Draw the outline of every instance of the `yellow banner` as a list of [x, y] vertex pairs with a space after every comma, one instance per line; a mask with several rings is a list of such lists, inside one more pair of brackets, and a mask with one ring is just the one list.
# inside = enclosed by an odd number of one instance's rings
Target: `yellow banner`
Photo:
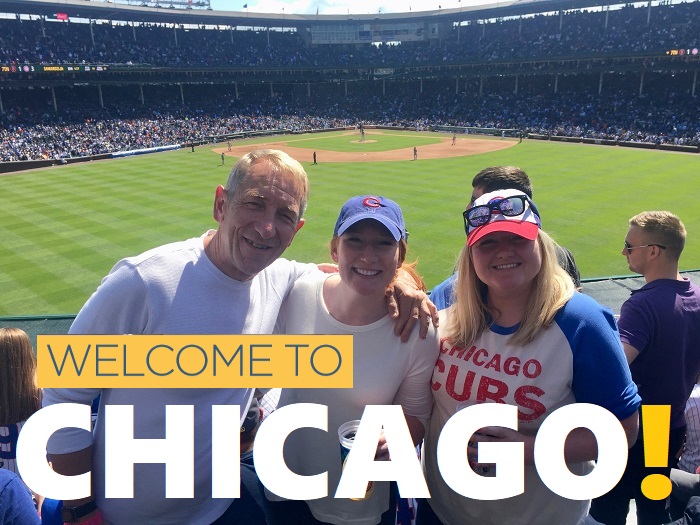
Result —
[[231, 388], [246, 387], [269, 388], [353, 388], [353, 344], [351, 335], [41, 335], [37, 337], [38, 385], [43, 388]]

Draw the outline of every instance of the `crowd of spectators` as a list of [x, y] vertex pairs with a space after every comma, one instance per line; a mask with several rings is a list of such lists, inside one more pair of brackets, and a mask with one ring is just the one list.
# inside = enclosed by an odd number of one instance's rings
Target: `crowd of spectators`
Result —
[[107, 64], [182, 67], [308, 67], [317, 68], [341, 66], [362, 67], [394, 67], [410, 65], [453, 64], [488, 61], [540, 59], [546, 57], [621, 55], [663, 55], [667, 49], [700, 47], [700, 1], [680, 4], [654, 6], [649, 21], [647, 8], [628, 6], [618, 10], [589, 12], [579, 10], [565, 13], [561, 22], [558, 14], [542, 15], [520, 19], [494, 20], [455, 27], [440, 36], [439, 45], [434, 41], [402, 43], [398, 45], [308, 45], [308, 36], [296, 32], [233, 30], [229, 28], [191, 28], [146, 24], [136, 26], [105, 23], [86, 24], [36, 20], [8, 19], [0, 20], [0, 64]]
[[88, 119], [80, 123], [24, 125], [12, 125], [0, 127], [0, 161], [51, 159], [88, 156], [211, 140], [239, 133], [275, 130], [298, 131], [339, 127], [351, 125], [349, 121], [310, 116], [300, 117], [296, 115], [262, 116], [251, 114], [236, 114], [226, 117], [217, 117], [212, 113], [200, 110], [190, 111], [185, 110], [172, 112], [153, 110], [149, 116], [133, 118]]
[[[690, 87], [697, 83], [691, 72], [649, 74], [641, 91], [639, 73], [619, 73], [603, 80], [600, 73], [583, 71], [561, 76], [560, 89], [553, 89], [554, 74], [524, 75], [518, 87], [513, 86], [513, 76], [489, 75], [485, 89], [476, 78], [359, 80], [348, 84], [318, 81], [309, 84], [239, 85], [234, 96], [230, 84], [186, 85], [187, 94], [174, 84], [145, 86], [145, 100], [135, 86], [104, 86], [104, 103], [98, 103], [95, 86], [56, 87], [53, 93], [42, 87], [1, 91], [3, 112], [0, 116], [0, 160], [7, 161], [77, 157], [208, 140], [236, 133], [276, 130], [302, 131], [352, 125], [359, 121], [371, 124], [426, 128], [443, 125], [521, 130], [526, 133], [700, 146], [700, 106]], [[454, 28], [438, 42], [410, 42], [395, 46], [309, 46], [298, 32], [262, 32], [149, 25], [135, 26], [69, 23], [16, 19], [0, 19], [0, 64], [74, 63], [169, 66], [177, 78], [177, 68], [197, 65], [327, 67], [462, 63], [472, 61], [524, 60], [529, 57], [629, 55], [642, 52], [652, 60], [670, 47], [700, 47], [700, 1], [690, 3], [654, 6], [651, 11], [631, 5], [618, 10], [589, 12], [574, 11], [559, 15], [495, 21]], [[11, 87], [12, 77], [0, 77], [0, 85]]]
[[596, 90], [544, 94], [533, 88], [517, 94], [507, 90], [476, 96], [468, 84], [457, 94], [449, 83], [433, 83], [420, 94], [415, 83], [396, 84], [386, 93], [376, 89], [376, 83], [366, 82], [363, 88], [355, 86], [347, 96], [338, 94], [339, 87], [316, 88], [311, 97], [290, 92], [263, 97], [252, 91], [237, 99], [232, 95], [203, 88], [199, 94], [192, 92], [191, 101], [183, 104], [170, 93], [160, 91], [152, 95], [153, 102], [142, 106], [110, 92], [110, 103], [103, 107], [86, 104], [86, 98], [78, 95], [58, 113], [48, 108], [48, 99], [42, 106], [35, 92], [20, 110], [7, 112], [0, 118], [0, 160], [6, 161], [65, 158], [204, 141], [237, 133], [275, 130], [302, 131], [351, 126], [361, 121], [367, 124], [388, 125], [426, 129], [436, 126], [456, 126], [522, 130], [526, 133], [685, 145], [700, 145], [700, 107], [683, 94], [673, 93], [639, 96], [621, 90], [599, 95]]

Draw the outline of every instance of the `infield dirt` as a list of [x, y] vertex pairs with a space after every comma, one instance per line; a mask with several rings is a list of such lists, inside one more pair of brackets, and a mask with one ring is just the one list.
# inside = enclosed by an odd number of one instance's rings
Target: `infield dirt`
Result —
[[[418, 147], [418, 160], [466, 156], [505, 149], [518, 144], [517, 140], [511, 139], [501, 140], [497, 138], [489, 139], [462, 136], [457, 138], [456, 144], [452, 146], [452, 136], [445, 136], [438, 144], [425, 145]], [[318, 162], [369, 162], [413, 160], [413, 147], [374, 152], [347, 152], [324, 150], [316, 150]], [[255, 148], [268, 148], [282, 150], [300, 162], [312, 162], [314, 149], [294, 147], [294, 137], [288, 137], [283, 139], [252, 145], [233, 145], [230, 152], [226, 147], [213, 149], [218, 153], [223, 153], [230, 156], [241, 157]], [[374, 142], [371, 133], [366, 133], [366, 143]], [[347, 135], [357, 135], [353, 131]], [[308, 135], [303, 140], [308, 142]]]

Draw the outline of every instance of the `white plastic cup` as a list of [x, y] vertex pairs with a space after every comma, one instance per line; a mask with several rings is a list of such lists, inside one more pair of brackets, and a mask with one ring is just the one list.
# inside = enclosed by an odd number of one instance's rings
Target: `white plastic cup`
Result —
[[[347, 457], [354, 443], [354, 439], [360, 424], [360, 420], [351, 420], [341, 425], [338, 429], [338, 434], [340, 446], [340, 454], [342, 466], [341, 469], [344, 468]], [[374, 482], [369, 480], [364, 498], [350, 498], [354, 500], [360, 500], [368, 497], [372, 494], [374, 487]]]

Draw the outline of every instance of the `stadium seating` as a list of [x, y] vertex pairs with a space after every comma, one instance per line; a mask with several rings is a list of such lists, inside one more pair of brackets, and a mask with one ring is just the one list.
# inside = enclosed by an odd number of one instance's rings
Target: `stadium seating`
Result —
[[[275, 129], [304, 130], [350, 125], [358, 122], [428, 128], [442, 125], [521, 129], [534, 135], [700, 146], [700, 106], [696, 89], [699, 57], [671, 63], [666, 51], [674, 47], [700, 48], [700, 2], [696, 2], [654, 6], [653, 10], [630, 5], [617, 10], [571, 11], [563, 14], [494, 20], [451, 28], [442, 39], [389, 45], [308, 45], [301, 31], [235, 31], [228, 28], [181, 27], [170, 24], [66, 23], [23, 17], [0, 19], [0, 63], [20, 70], [13, 76], [0, 76], [2, 115], [0, 119], [0, 161], [10, 161], [88, 156], [192, 141], [241, 132]], [[20, 72], [25, 64], [101, 64], [112, 68], [88, 79], [77, 74], [53, 78]], [[383, 78], [376, 69], [395, 72]]]

